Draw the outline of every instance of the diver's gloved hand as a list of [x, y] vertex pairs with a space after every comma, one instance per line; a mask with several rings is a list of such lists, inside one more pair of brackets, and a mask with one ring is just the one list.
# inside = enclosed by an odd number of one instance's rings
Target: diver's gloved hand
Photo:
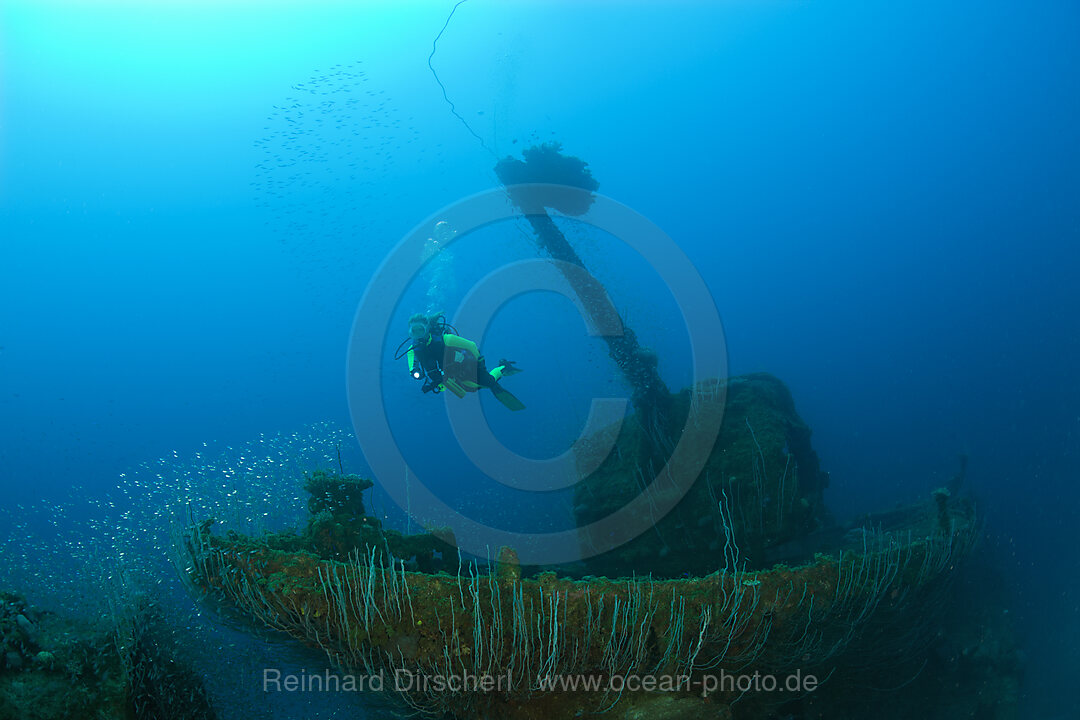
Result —
[[441, 390], [441, 384], [444, 378], [442, 371], [434, 370], [427, 374], [427, 378], [422, 388], [423, 393], [431, 392], [438, 394]]

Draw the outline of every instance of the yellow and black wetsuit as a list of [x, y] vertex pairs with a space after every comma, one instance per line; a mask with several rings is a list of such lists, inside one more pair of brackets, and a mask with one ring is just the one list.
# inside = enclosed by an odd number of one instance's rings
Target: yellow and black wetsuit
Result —
[[523, 409], [524, 405], [515, 397], [497, 383], [510, 365], [504, 364], [489, 372], [484, 359], [475, 343], [467, 339], [451, 333], [432, 333], [425, 342], [416, 342], [407, 352], [405, 358], [410, 372], [417, 378], [426, 378], [423, 391], [439, 392], [446, 389], [461, 397], [482, 387], [489, 388], [502, 403], [513, 409]]
[[419, 370], [431, 383], [430, 389], [437, 392], [443, 389], [449, 389], [460, 396], [469, 390], [473, 390], [479, 387], [493, 387], [497, 382], [497, 378], [487, 371], [484, 359], [480, 354], [477, 345], [468, 339], [449, 333], [431, 334], [425, 344], [416, 343], [408, 352], [406, 358], [410, 371]]

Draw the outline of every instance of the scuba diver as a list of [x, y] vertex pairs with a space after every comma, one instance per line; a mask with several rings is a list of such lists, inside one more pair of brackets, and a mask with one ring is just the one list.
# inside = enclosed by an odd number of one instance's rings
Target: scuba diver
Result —
[[456, 329], [449, 325], [442, 314], [430, 316], [416, 314], [409, 318], [409, 337], [399, 345], [395, 359], [405, 357], [410, 374], [417, 380], [423, 380], [422, 392], [437, 394], [444, 390], [449, 390], [460, 398], [468, 392], [476, 392], [482, 387], [488, 388], [501, 403], [513, 411], [526, 408], [519, 399], [499, 384], [501, 378], [521, 372], [512, 361], [500, 360], [499, 365], [489, 372], [484, 359], [475, 343], [456, 334]]

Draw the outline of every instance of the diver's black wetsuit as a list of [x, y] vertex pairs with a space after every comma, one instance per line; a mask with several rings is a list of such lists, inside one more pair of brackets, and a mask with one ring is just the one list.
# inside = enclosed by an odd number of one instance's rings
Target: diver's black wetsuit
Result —
[[[424, 393], [438, 386], [442, 381], [447, 368], [451, 368], [450, 378], [474, 382], [482, 387], [493, 388], [498, 382], [487, 369], [483, 356], [474, 359], [467, 350], [457, 347], [448, 347], [444, 339], [444, 334], [432, 334], [429, 344], [423, 346], [413, 345], [414, 357], [421, 370], [428, 379], [423, 388]], [[463, 357], [458, 360], [459, 352]]]

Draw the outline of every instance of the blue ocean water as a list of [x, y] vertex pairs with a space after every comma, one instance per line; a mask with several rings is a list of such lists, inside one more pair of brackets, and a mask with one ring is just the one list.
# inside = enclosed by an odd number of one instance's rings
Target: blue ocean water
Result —
[[[350, 430], [345, 364], [357, 306], [384, 257], [414, 228], [461, 199], [497, 186], [494, 160], [550, 140], [588, 162], [602, 193], [634, 209], [673, 237], [708, 285], [723, 320], [730, 374], [768, 371], [788, 384], [831, 479], [826, 503], [841, 518], [926, 497], [955, 472], [957, 455], [966, 454], [986, 525], [985, 547], [999, 559], [1028, 661], [1022, 705], [1026, 717], [1076, 717], [1080, 709], [1066, 688], [1080, 666], [1076, 510], [1080, 503], [1080, 335], [1077, 331], [1080, 212], [1080, 14], [1073, 3], [510, 3], [482, 0], [454, 3], [87, 3], [12, 0], [0, 9], [0, 480], [11, 524], [4, 535], [50, 532], [22, 509], [116, 494], [143, 464], [231, 447], [325, 423]], [[527, 372], [506, 382], [529, 408], [511, 416], [485, 398], [485, 411], [508, 447], [539, 456], [556, 454], [577, 436], [593, 396], [626, 396], [626, 387], [563, 297], [533, 293], [515, 298], [498, 312], [482, 343], [490, 358], [514, 358]], [[391, 358], [409, 315], [431, 303], [430, 278], [421, 277], [404, 296], [389, 334], [373, 328], [370, 342], [386, 348], [383, 396], [402, 447], [447, 495], [495, 523], [545, 526], [561, 507], [555, 501], [508, 507], [480, 478], [448, 472], [466, 461], [433, 403]], [[661, 375], [675, 388], [690, 380], [689, 341], [671, 295], [649, 266], [611, 238], [582, 230], [575, 243], [630, 325], [661, 357]], [[536, 253], [521, 229], [494, 226], [452, 247], [437, 279], [448, 312], [493, 268]], [[366, 461], [347, 432], [344, 458], [363, 474]], [[66, 531], [92, 518], [92, 510], [76, 510]], [[402, 523], [403, 513], [384, 495], [384, 511]]]

